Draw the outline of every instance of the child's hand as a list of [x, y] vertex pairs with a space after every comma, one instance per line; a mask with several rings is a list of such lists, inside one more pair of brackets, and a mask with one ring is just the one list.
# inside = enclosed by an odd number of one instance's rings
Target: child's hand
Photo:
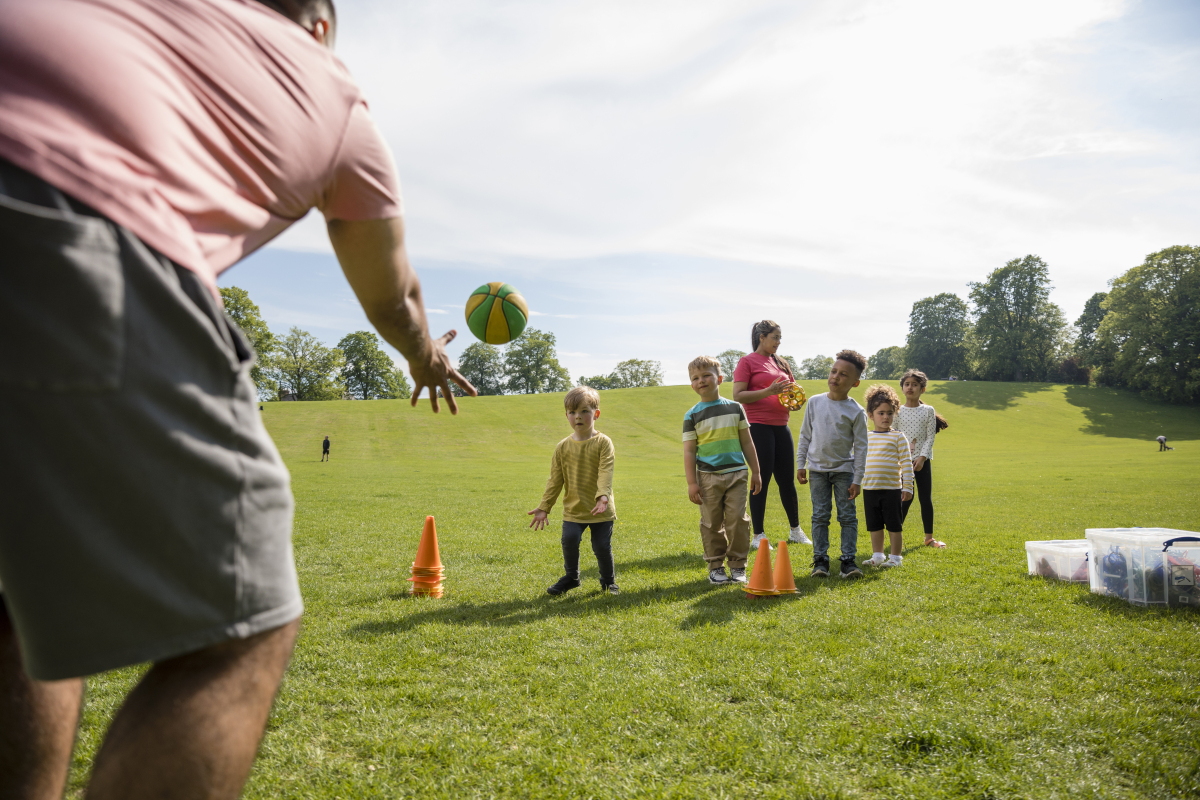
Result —
[[703, 499], [702, 491], [697, 483], [689, 483], [688, 488], [688, 495], [690, 500], [693, 504], [700, 505]]
[[797, 480], [801, 485], [808, 483], [807, 473], [806, 469], [799, 469], [797, 472]]
[[913, 467], [915, 472], [919, 472], [922, 468], [927, 460], [925, 456], [921, 456], [916, 458], [913, 462]]
[[751, 494], [756, 495], [762, 490], [762, 481], [761, 474], [757, 472], [753, 472], [750, 478]]
[[546, 524], [548, 514], [539, 508], [529, 512], [528, 515], [532, 515], [534, 518], [529, 525], [536, 530], [540, 530], [544, 528]]
[[856, 499], [859, 496], [861, 488], [859, 484], [852, 484], [849, 489], [848, 494], [848, 498], [852, 500]]
[[902, 491], [902, 502], [907, 502], [913, 498], [913, 493], [906, 491]]
[[609, 500], [607, 496], [601, 496], [594, 507], [591, 512], [592, 516], [597, 516], [605, 513], [608, 506]]

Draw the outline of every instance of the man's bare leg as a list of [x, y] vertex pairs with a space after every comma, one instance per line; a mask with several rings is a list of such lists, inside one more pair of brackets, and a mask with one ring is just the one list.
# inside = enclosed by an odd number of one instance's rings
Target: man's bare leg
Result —
[[233, 640], [190, 654], [155, 664], [127, 698], [111, 725], [95, 761], [87, 796], [91, 800], [114, 798], [238, 798], [250, 771], [278, 688], [292, 652], [299, 625], [299, 620], [243, 640]]
[[83, 687], [81, 678], [48, 682], [34, 681], [27, 675], [22, 664], [16, 635], [1, 596], [0, 598], [0, 798], [19, 798], [23, 800], [59, 800], [63, 794], [73, 747]]

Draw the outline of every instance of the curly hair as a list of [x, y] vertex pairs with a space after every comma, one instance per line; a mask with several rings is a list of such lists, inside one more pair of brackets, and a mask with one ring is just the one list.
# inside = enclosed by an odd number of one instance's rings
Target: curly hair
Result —
[[867, 389], [865, 397], [867, 405], [866, 408], [868, 415], [872, 414], [874, 410], [885, 403], [891, 405], [893, 412], [899, 409], [900, 405], [900, 401], [896, 392], [891, 386], [884, 384], [876, 384], [871, 386]]
[[926, 388], [928, 381], [926, 374], [919, 370], [911, 368], [904, 372], [900, 380], [900, 385], [903, 386], [905, 381], [911, 378], [915, 379], [919, 384], [922, 389]]
[[851, 349], [846, 349], [836, 353], [835, 360], [843, 360], [854, 365], [860, 377], [866, 369], [868, 361], [861, 353]]

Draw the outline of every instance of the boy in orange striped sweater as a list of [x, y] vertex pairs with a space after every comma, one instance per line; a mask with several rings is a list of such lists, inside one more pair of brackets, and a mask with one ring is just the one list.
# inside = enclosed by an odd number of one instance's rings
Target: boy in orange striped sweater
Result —
[[[912, 498], [914, 478], [910, 445], [906, 435], [898, 430], [892, 430], [892, 424], [900, 403], [897, 393], [889, 386], [877, 383], [866, 391], [866, 409], [875, 429], [868, 433], [868, 448], [862, 491], [866, 524], [871, 538], [873, 555], [861, 565], [873, 567], [896, 567], [902, 563], [902, 503]], [[885, 527], [890, 538], [890, 556], [885, 558], [883, 550]]]

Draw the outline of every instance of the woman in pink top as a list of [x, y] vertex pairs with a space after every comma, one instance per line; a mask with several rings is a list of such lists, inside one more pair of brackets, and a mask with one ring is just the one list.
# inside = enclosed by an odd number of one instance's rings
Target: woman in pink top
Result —
[[786, 362], [775, 355], [781, 343], [781, 327], [773, 320], [762, 320], [752, 327], [751, 340], [754, 351], [741, 359], [734, 372], [733, 399], [743, 404], [757, 452], [763, 483], [761, 492], [750, 496], [749, 504], [755, 534], [750, 547], [756, 550], [765, 539], [764, 521], [768, 489], [773, 474], [778, 484], [781, 500], [791, 528], [789, 541], [795, 543], [810, 543], [800, 526], [796, 489], [793, 482], [794, 443], [789, 425], [789, 410], [780, 403], [779, 397], [795, 380]]

